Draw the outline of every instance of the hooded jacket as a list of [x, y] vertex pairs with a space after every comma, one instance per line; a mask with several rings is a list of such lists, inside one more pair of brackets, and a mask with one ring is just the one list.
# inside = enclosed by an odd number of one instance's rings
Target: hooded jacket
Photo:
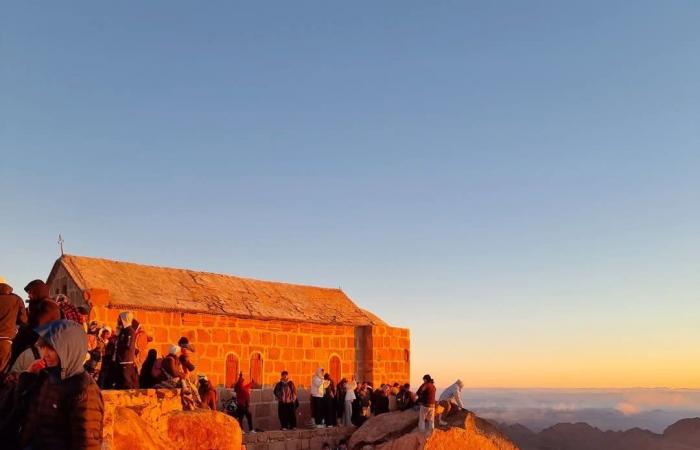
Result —
[[327, 381], [323, 377], [323, 368], [318, 368], [315, 373], [312, 377], [311, 386], [311, 395], [314, 397], [324, 397], [325, 390], [328, 385]]
[[28, 318], [24, 304], [21, 298], [12, 292], [12, 287], [4, 283], [0, 283], [0, 339], [13, 339], [16, 333], [17, 326], [26, 325]]
[[462, 383], [458, 380], [443, 391], [439, 398], [439, 401], [447, 401], [456, 405], [461, 408], [465, 408], [464, 407], [461, 397], [462, 388], [458, 385]]
[[31, 393], [28, 415], [22, 431], [23, 443], [33, 449], [70, 450], [100, 450], [102, 443], [102, 425], [104, 409], [101, 393], [94, 381], [83, 369], [83, 364], [87, 351], [87, 341], [86, 334], [81, 326], [73, 321], [59, 320], [48, 324], [37, 331], [44, 341], [56, 351], [60, 360], [58, 367], [44, 369], [37, 375], [27, 373], [22, 376], [36, 376], [37, 380]]
[[117, 338], [114, 360], [119, 364], [133, 364], [135, 360], [136, 339], [135, 332], [133, 325], [133, 314], [129, 311], [120, 313], [119, 318], [122, 327]]

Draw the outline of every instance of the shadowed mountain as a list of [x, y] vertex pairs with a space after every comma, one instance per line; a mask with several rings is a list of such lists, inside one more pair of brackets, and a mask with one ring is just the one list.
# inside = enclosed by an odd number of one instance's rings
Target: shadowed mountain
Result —
[[561, 423], [545, 429], [538, 433], [532, 431], [520, 424], [510, 425], [502, 425], [500, 429], [523, 450], [692, 450], [700, 450], [700, 417], [681, 420], [668, 427], [661, 435], [647, 430], [636, 428], [625, 431], [603, 431], [584, 423]]

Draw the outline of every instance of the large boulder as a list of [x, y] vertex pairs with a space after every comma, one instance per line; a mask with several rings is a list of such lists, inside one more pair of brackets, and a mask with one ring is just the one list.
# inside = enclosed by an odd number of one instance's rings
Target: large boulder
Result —
[[157, 422], [149, 422], [134, 409], [126, 407], [118, 407], [115, 412], [114, 435], [112, 449], [117, 450], [187, 450], [197, 448], [204, 448], [214, 450], [241, 450], [242, 436], [240, 427], [237, 421], [222, 413], [208, 410], [186, 411], [172, 411], [160, 417]]
[[418, 416], [416, 410], [383, 414], [369, 419], [353, 434], [348, 446], [352, 450], [359, 450], [367, 448], [373, 448], [377, 450], [497, 450], [518, 450], [518, 447], [492, 424], [468, 411], [460, 411], [447, 418], [448, 426], [434, 430], [431, 434], [426, 434], [416, 431]]
[[205, 448], [213, 450], [241, 450], [242, 434], [238, 421], [223, 413], [209, 410], [198, 410], [196, 411], [175, 411], [168, 414], [168, 430], [167, 435], [169, 440], [177, 445], [179, 449], [186, 450], [198, 448]]
[[417, 426], [418, 418], [418, 412], [413, 410], [402, 411], [387, 413], [372, 417], [363, 423], [353, 434], [349, 442], [349, 448], [352, 450], [361, 448], [365, 445], [384, 442], [392, 440], [410, 432]]

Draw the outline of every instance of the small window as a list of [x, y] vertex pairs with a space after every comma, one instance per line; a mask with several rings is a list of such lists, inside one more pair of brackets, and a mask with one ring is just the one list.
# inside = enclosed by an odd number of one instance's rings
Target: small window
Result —
[[404, 352], [404, 356], [405, 362], [410, 362], [410, 351], [407, 349], [405, 349]]

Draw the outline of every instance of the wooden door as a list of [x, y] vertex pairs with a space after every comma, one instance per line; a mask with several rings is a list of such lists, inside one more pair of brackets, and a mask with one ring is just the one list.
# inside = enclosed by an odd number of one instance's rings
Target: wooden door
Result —
[[239, 372], [239, 361], [237, 356], [233, 354], [228, 354], [226, 357], [226, 372], [225, 387], [230, 388], [234, 385], [238, 378]]
[[253, 385], [253, 388], [261, 388], [263, 380], [263, 362], [262, 357], [260, 353], [255, 353], [251, 356], [250, 367], [250, 381]]
[[330, 358], [329, 367], [329, 373], [332, 380], [336, 384], [340, 381], [341, 377], [341, 362], [338, 356], [335, 355]]

